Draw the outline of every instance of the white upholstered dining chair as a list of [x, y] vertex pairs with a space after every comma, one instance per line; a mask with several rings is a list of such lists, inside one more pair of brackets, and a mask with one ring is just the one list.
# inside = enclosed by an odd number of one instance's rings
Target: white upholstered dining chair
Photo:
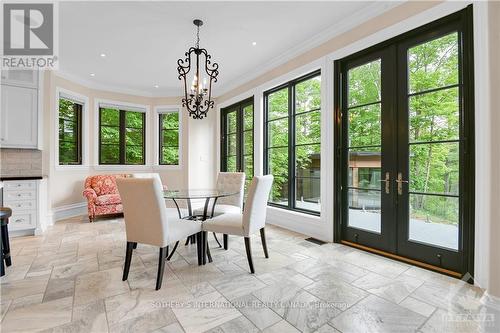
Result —
[[126, 231], [127, 243], [126, 255], [123, 276], [123, 281], [127, 280], [133, 251], [137, 243], [146, 244], [159, 247], [159, 261], [156, 285], [156, 290], [161, 288], [164, 267], [168, 254], [168, 245], [178, 242], [179, 240], [200, 232], [201, 228], [200, 223], [195, 221], [183, 220], [177, 217], [169, 216], [165, 205], [161, 183], [156, 176], [152, 178], [123, 178], [117, 179], [117, 184], [120, 195], [122, 199]]
[[254, 273], [254, 269], [251, 250], [250, 236], [260, 230], [261, 239], [265, 257], [268, 258], [268, 254], [265, 236], [265, 224], [268, 198], [272, 187], [273, 179], [272, 175], [265, 176], [258, 176], [254, 177], [249, 188], [249, 192], [243, 213], [228, 213], [217, 216], [204, 222], [202, 227], [204, 232], [214, 232], [244, 237], [246, 252], [251, 274]]
[[[241, 214], [243, 207], [245, 176], [245, 172], [219, 172], [217, 179], [216, 189], [231, 192], [237, 192], [237, 194], [231, 196], [218, 198], [214, 208], [214, 202], [212, 201], [207, 213], [211, 216], [215, 216], [228, 213], [234, 213]], [[228, 237], [225, 233], [223, 236], [224, 249], [228, 250]], [[204, 207], [193, 210], [195, 215], [202, 215]], [[217, 242], [220, 244], [214, 232], [214, 236]], [[212, 213], [213, 206], [214, 209]]]

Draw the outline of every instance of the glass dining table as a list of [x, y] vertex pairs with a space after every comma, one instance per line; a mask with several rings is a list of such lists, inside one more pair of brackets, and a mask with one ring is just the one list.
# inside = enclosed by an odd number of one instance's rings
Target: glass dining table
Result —
[[[169, 199], [173, 201], [177, 209], [180, 220], [181, 219], [200, 221], [201, 224], [207, 219], [213, 217], [215, 209], [218, 199], [238, 194], [240, 191], [231, 191], [215, 189], [182, 189], [180, 190], [165, 190], [162, 196], [166, 199]], [[208, 255], [208, 261], [212, 262], [210, 251], [207, 245], [198, 248], [198, 261], [199, 265], [204, 265]], [[194, 244], [198, 241], [207, 244], [207, 240], [206, 232], [203, 232], [198, 235], [191, 235], [186, 241], [185, 245]], [[202, 213], [195, 214], [193, 211], [192, 200], [204, 200], [204, 204]], [[183, 216], [179, 203], [180, 200], [186, 200], [188, 212], [187, 215]], [[219, 246], [221, 245], [214, 232], [214, 236]], [[174, 250], [177, 246], [177, 243]]]

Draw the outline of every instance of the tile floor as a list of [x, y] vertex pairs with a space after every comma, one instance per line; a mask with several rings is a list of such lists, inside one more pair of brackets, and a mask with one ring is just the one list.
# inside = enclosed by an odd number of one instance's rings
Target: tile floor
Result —
[[196, 247], [182, 245], [166, 267], [162, 290], [154, 291], [157, 265], [157, 248], [140, 245], [134, 253], [128, 281], [121, 281], [125, 239], [123, 219], [99, 220], [91, 224], [83, 216], [59, 222], [43, 235], [12, 239], [13, 266], [7, 268], [7, 275], [1, 278], [1, 332], [225, 332], [277, 332], [470, 332], [483, 331], [500, 332], [498, 320], [500, 315], [483, 306], [480, 301], [483, 291], [458, 280], [337, 244], [318, 245], [305, 241], [305, 236], [269, 225], [267, 232], [270, 259], [264, 259], [259, 237], [252, 239], [256, 275], [249, 274], [242, 238], [230, 238], [230, 250], [219, 249], [210, 234], [213, 263], [197, 267]]

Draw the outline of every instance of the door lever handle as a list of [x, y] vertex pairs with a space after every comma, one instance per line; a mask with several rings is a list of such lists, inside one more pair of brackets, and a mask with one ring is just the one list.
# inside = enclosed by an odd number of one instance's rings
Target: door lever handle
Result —
[[385, 182], [385, 192], [386, 194], [390, 194], [390, 174], [391, 173], [387, 172], [385, 174], [385, 179], [379, 181], [381, 182]]
[[399, 172], [396, 181], [398, 185], [397, 184], [398, 191], [398, 195], [402, 195], [403, 191], [402, 186], [403, 183], [409, 183], [409, 181], [407, 180], [403, 180], [402, 178], [402, 174], [403, 173]]

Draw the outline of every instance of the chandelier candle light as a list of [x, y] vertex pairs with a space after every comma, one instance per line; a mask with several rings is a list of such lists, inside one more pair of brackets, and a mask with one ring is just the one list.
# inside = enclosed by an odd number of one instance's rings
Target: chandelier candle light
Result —
[[[185, 59], [182, 58], [177, 61], [178, 66], [177, 69], [179, 74], [178, 78], [183, 81], [184, 87], [184, 97], [182, 100], [182, 106], [186, 108], [193, 119], [202, 119], [206, 116], [209, 109], [214, 107], [214, 103], [211, 92], [213, 82], [217, 82], [217, 77], [219, 73], [218, 69], [219, 65], [215, 62], [211, 62], [211, 55], [208, 54], [207, 50], [199, 47], [200, 40], [199, 35], [200, 27], [204, 22], [196, 18], [193, 22], [197, 29], [196, 44], [185, 53]], [[196, 65], [195, 72], [189, 90], [188, 89], [187, 76], [191, 70], [193, 60], [195, 60]], [[207, 87], [207, 77], [203, 77], [205, 72], [209, 79]], [[200, 69], [200, 60], [204, 68]], [[191, 58], [195, 55], [195, 59]]]

